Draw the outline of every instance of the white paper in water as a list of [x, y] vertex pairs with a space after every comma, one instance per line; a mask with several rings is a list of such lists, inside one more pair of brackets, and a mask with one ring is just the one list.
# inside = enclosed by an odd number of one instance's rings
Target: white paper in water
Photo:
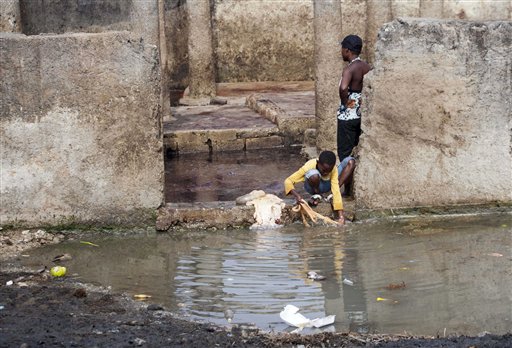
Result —
[[298, 312], [299, 308], [293, 305], [286, 305], [283, 311], [280, 312], [280, 318], [286, 323], [291, 326], [300, 328], [309, 327], [314, 327], [319, 328], [328, 325], [333, 324], [335, 320], [335, 315], [331, 315], [321, 318], [316, 318], [312, 320], [307, 318]]

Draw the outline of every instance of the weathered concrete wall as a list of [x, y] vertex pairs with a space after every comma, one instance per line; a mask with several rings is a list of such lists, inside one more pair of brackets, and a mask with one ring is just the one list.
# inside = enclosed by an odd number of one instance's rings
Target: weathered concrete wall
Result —
[[361, 160], [357, 169], [355, 190], [359, 207], [386, 208], [429, 205], [437, 206], [463, 203], [512, 202], [512, 117], [511, 113], [512, 37], [512, 22], [490, 22], [448, 21], [421, 19], [394, 20], [382, 28], [377, 46], [375, 68], [365, 79], [366, 93], [363, 114], [363, 135], [359, 144]]
[[158, 41], [158, 11], [157, 0], [89, 0], [85, 1], [69, 0], [8, 0], [12, 2], [19, 2], [22, 32], [28, 35], [37, 35], [41, 33], [50, 33], [59, 34], [73, 32], [84, 32], [95, 33], [99, 32], [128, 30], [139, 35], [145, 43], [156, 45]]
[[[314, 41], [313, 18], [313, 0], [282, 1], [262, 0], [211, 0], [214, 8], [214, 36], [217, 59], [217, 82], [258, 81], [273, 80], [277, 81], [314, 80]], [[341, 4], [342, 20], [342, 34], [338, 41], [347, 34], [356, 34], [362, 37], [365, 43], [363, 50], [363, 57], [373, 63], [375, 45], [379, 28], [385, 23], [399, 17], [424, 17], [479, 20], [512, 20], [512, 0], [339, 0]]]
[[19, 0], [0, 0], [0, 32], [21, 32], [21, 24], [20, 7]]
[[133, 9], [133, 0], [97, 0], [87, 1], [65, 0], [19, 0], [21, 9], [23, 28], [23, 32], [28, 35], [35, 35], [42, 33], [89, 32], [93, 32], [104, 31], [105, 28], [116, 30], [130, 28], [130, 16]]
[[[211, 0], [212, 16], [217, 82], [314, 80], [314, 53], [313, 0], [280, 1], [266, 0]], [[158, 40], [155, 29], [157, 25], [157, 0], [1, 0], [0, 5], [0, 31], [22, 31], [28, 34], [78, 32], [103, 32], [107, 30], [128, 30], [141, 35], [145, 43], [157, 44]], [[342, 37], [348, 34], [357, 34], [364, 39], [363, 57], [372, 62], [377, 33], [382, 24], [400, 16], [485, 20], [512, 20], [512, 0], [340, 0], [342, 16]], [[170, 88], [185, 88], [188, 84], [188, 74], [186, 0], [164, 0], [166, 14], [166, 32], [168, 40], [168, 65], [171, 71]], [[20, 6], [21, 4], [21, 17], [18, 23], [12, 23]], [[22, 29], [19, 22], [24, 24]]]
[[218, 82], [257, 81], [279, 81], [310, 80], [314, 79], [313, 14], [313, 4], [312, 0], [302, 1], [262, 1], [214, 0], [214, 37], [216, 49]]
[[56, 224], [68, 222], [125, 223], [142, 223], [153, 217], [155, 210], [163, 200], [163, 162], [159, 104], [159, 72], [158, 53], [155, 46], [141, 44], [139, 35], [126, 32], [111, 32], [99, 34], [73, 34], [38, 36], [27, 36], [20, 34], [0, 34], [0, 45], [2, 69], [0, 116], [1, 130], [1, 193], [0, 218], [2, 224], [21, 222], [29, 225], [43, 223]]

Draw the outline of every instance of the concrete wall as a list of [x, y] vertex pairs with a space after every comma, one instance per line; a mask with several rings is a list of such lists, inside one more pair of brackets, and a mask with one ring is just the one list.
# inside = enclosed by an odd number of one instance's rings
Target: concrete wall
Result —
[[133, 9], [133, 0], [106, 0], [96, 1], [56, 0], [19, 0], [20, 4], [22, 20], [23, 32], [28, 35], [35, 35], [42, 33], [89, 32], [93, 32], [104, 31], [105, 27], [115, 30], [130, 29], [130, 15]]
[[19, 0], [0, 0], [0, 32], [21, 32], [21, 18], [20, 11]]
[[[280, 1], [264, 0], [212, 0], [213, 12], [214, 39], [216, 48], [217, 70], [217, 82], [256, 81], [275, 80], [273, 81], [314, 80], [314, 57], [313, 0]], [[349, 34], [357, 34], [365, 40], [363, 56], [373, 63], [378, 30], [385, 23], [399, 17], [426, 17], [477, 20], [512, 20], [512, 0], [340, 0], [342, 17], [342, 34], [339, 39]]]
[[355, 190], [359, 207], [386, 208], [431, 205], [438, 206], [465, 203], [512, 202], [512, 117], [511, 113], [512, 57], [511, 50], [512, 22], [498, 22], [444, 21], [423, 19], [394, 20], [381, 29], [377, 46], [375, 68], [365, 79], [366, 93], [363, 114], [363, 135], [359, 144], [361, 160], [357, 169]]
[[[217, 82], [314, 80], [314, 57], [313, 0], [278, 1], [268, 0], [211, 0], [212, 20], [216, 64]], [[21, 31], [21, 25], [12, 22], [21, 6], [22, 12], [23, 32], [28, 34], [76, 32], [102, 32], [106, 30], [128, 30], [141, 34], [146, 43], [157, 44], [156, 27], [157, 21], [154, 17], [157, 9], [156, 0], [1, 0], [0, 5], [0, 31]], [[378, 30], [383, 24], [399, 17], [424, 17], [481, 20], [512, 20], [512, 0], [340, 0], [342, 15], [342, 37], [349, 34], [357, 34], [364, 39], [363, 57], [373, 62]], [[171, 72], [170, 87], [178, 89], [188, 86], [188, 64], [187, 47], [188, 24], [186, 20], [186, 0], [164, 0], [166, 15], [166, 35], [168, 39], [168, 64]], [[191, 5], [196, 0], [187, 0]]]
[[2, 224], [23, 223], [27, 225], [92, 222], [104, 224], [119, 223], [145, 223], [151, 218], [163, 199], [163, 162], [159, 105], [159, 64], [156, 46], [141, 44], [140, 35], [127, 32], [111, 32], [98, 34], [75, 34], [26, 36], [22, 34], [0, 34], [0, 45], [2, 70], [0, 116], [1, 154], [1, 191], [0, 218]]
[[295, 80], [312, 80], [314, 76], [313, 67], [314, 52], [313, 41], [314, 36], [313, 27], [313, 1], [261, 1], [215, 0], [214, 31], [217, 58], [218, 82], [253, 81], [280, 80], [284, 81]]

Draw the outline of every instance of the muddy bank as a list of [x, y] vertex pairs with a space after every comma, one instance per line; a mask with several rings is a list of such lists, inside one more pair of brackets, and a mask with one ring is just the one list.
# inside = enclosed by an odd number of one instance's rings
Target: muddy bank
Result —
[[[81, 346], [119, 347], [124, 346], [144, 346], [148, 347], [165, 346], [206, 347], [290, 347], [303, 346], [308, 347], [363, 346], [404, 347], [416, 346], [431, 347], [504, 347], [512, 345], [512, 335], [473, 337], [430, 338], [405, 336], [342, 334], [327, 333], [308, 336], [293, 334], [267, 334], [249, 325], [234, 325], [230, 327], [222, 327], [183, 320], [161, 308], [148, 302], [137, 302], [122, 294], [114, 293], [108, 289], [81, 283], [72, 277], [52, 278], [47, 271], [24, 270], [17, 267], [17, 259], [23, 258], [24, 244], [32, 247], [46, 239], [35, 237], [44, 235], [36, 230], [28, 232], [16, 231], [0, 231], [2, 258], [0, 277], [0, 347], [25, 347], [57, 345], [66, 347]], [[16, 243], [17, 249], [12, 251], [4, 245], [6, 235]], [[7, 285], [8, 281], [13, 281], [13, 285]]]

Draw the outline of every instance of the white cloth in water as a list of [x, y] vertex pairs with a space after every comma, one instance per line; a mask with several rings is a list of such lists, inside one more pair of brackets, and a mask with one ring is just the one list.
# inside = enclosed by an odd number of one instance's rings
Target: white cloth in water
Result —
[[259, 197], [247, 202], [246, 205], [254, 205], [255, 209], [254, 217], [256, 221], [251, 227], [251, 229], [258, 228], [271, 228], [280, 227], [279, 222], [280, 222], [282, 209], [285, 207], [285, 203], [278, 197], [272, 194], [265, 194], [265, 196]]

